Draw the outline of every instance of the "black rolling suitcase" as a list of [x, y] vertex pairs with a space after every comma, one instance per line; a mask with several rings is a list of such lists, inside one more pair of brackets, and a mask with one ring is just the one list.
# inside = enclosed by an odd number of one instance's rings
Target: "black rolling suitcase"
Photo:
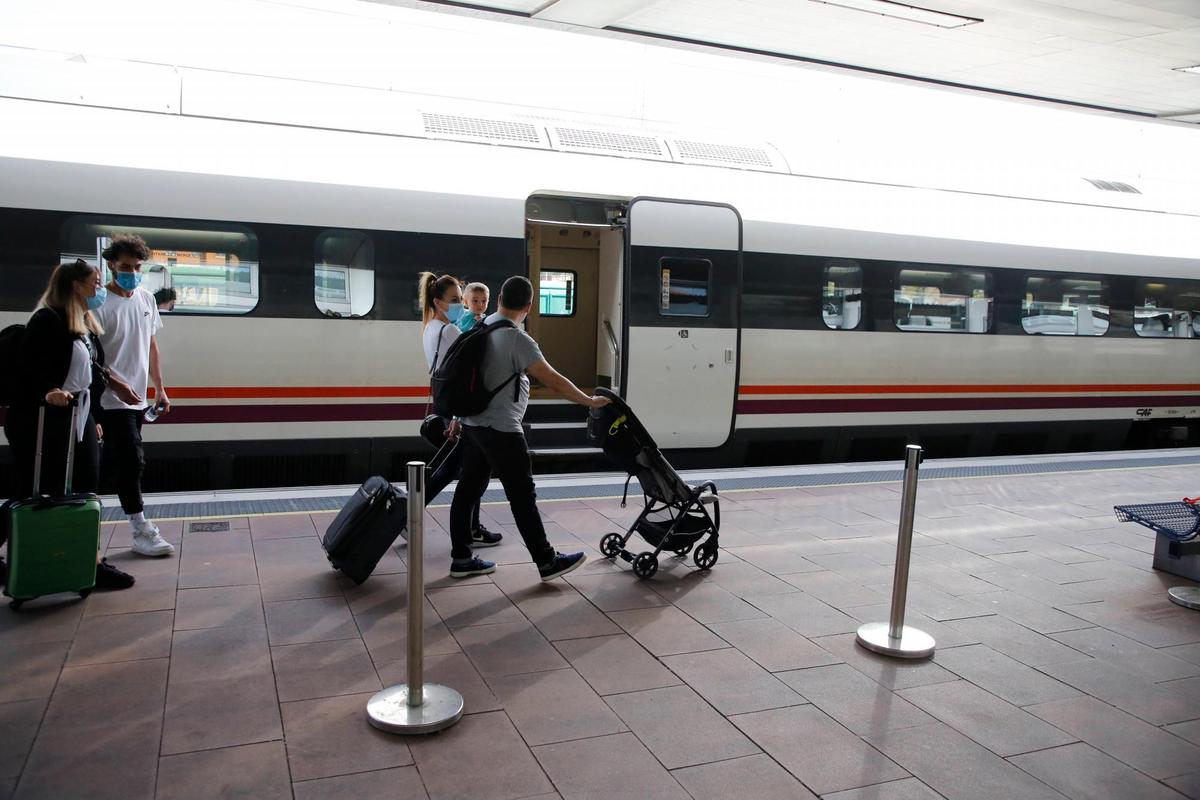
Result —
[[[393, 485], [382, 476], [372, 476], [360, 487], [344, 506], [325, 533], [322, 543], [331, 565], [358, 584], [363, 583], [370, 575], [380, 560], [399, 536], [406, 536], [408, 499], [405, 489]], [[426, 470], [431, 472], [457, 447], [457, 442], [448, 441], [430, 463]]]

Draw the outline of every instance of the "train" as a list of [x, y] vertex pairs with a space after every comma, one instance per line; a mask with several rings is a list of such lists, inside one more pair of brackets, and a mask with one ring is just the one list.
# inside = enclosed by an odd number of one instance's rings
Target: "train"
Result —
[[[618, 391], [681, 467], [896, 459], [912, 441], [934, 456], [993, 455], [1200, 444], [1200, 210], [1123, 182], [1090, 179], [1056, 192], [899, 185], [852, 176], [801, 174], [785, 145], [676, 132], [433, 107], [418, 109], [413, 128], [395, 134], [0, 97], [0, 324], [25, 321], [54, 265], [64, 258], [98, 259], [105, 242], [117, 233], [139, 233], [154, 251], [145, 268], [147, 288], [170, 286], [179, 298], [158, 337], [173, 411], [145, 427], [148, 491], [351, 484], [375, 472], [399, 477], [407, 459], [430, 455], [417, 430], [430, 408], [416, 285], [420, 271], [446, 272], [491, 286], [493, 309], [503, 279], [526, 274], [539, 294], [526, 326], [552, 364], [586, 390], [598, 385]], [[586, 411], [535, 388], [527, 424], [538, 470], [600, 463], [585, 435]]]

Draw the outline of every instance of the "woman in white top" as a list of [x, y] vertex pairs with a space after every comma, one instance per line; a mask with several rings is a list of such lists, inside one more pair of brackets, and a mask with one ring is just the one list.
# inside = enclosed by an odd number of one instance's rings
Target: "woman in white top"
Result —
[[[436, 276], [428, 271], [420, 274], [419, 284], [423, 321], [422, 339], [428, 370], [431, 375], [441, 363], [451, 346], [461, 334], [456, 323], [464, 312], [462, 289], [459, 281], [451, 275]], [[428, 477], [426, 485], [426, 503], [431, 502], [452, 481], [458, 478], [462, 464], [462, 444], [461, 440], [434, 472]], [[477, 503], [472, 512], [472, 547], [490, 547], [500, 544], [502, 536], [486, 529], [479, 521], [479, 507]], [[423, 432], [430, 430], [444, 431], [441, 436], [451, 439], [458, 439], [459, 421], [427, 417], [422, 427]], [[431, 435], [431, 444], [435, 444], [436, 435]]]
[[[58, 265], [23, 333], [17, 385], [3, 426], [14, 458], [14, 497], [23, 498], [32, 495], [39, 409], [45, 407], [42, 471], [39, 492], [58, 497], [66, 492], [65, 478], [69, 431], [74, 421], [75, 439], [71, 492], [95, 493], [98, 482], [100, 433], [92, 415], [92, 396], [107, 387], [123, 398], [137, 399], [129, 386], [106, 370], [98, 336], [103, 330], [91, 311], [105, 300], [99, 273], [86, 262], [79, 260]], [[97, 570], [97, 588], [128, 588], [134, 578], [101, 561]]]

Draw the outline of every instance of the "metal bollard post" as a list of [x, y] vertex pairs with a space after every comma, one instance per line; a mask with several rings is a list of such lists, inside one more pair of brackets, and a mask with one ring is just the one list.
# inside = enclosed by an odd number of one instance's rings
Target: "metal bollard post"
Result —
[[888, 623], [868, 623], [858, 628], [856, 640], [860, 646], [878, 653], [891, 656], [914, 659], [927, 657], [935, 651], [935, 640], [929, 634], [904, 624], [918, 473], [920, 463], [923, 457], [922, 448], [917, 445], [908, 445], [906, 451], [904, 480], [890, 619]]
[[378, 729], [393, 733], [414, 734], [432, 733], [451, 726], [461, 718], [464, 706], [463, 698], [456, 690], [437, 684], [425, 684], [423, 678], [423, 528], [425, 506], [425, 463], [415, 461], [407, 463], [408, 499], [407, 515], [408, 553], [407, 683], [393, 686], [376, 693], [367, 703], [367, 713], [370, 724]]

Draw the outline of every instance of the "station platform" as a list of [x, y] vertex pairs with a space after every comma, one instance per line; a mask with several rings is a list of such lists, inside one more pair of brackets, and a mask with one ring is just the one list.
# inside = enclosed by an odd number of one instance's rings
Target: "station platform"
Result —
[[404, 682], [407, 550], [400, 542], [358, 588], [331, 571], [317, 538], [353, 487], [159, 496], [147, 508], [179, 552], [159, 561], [133, 557], [126, 523], [106, 522], [101, 543], [111, 561], [138, 578], [134, 588], [67, 602], [31, 601], [18, 613], [0, 608], [0, 799], [63, 798], [407, 798], [505, 800], [568, 798], [831, 798], [841, 800], [1200, 797], [1200, 613], [1170, 603], [1165, 590], [1191, 582], [1152, 570], [1153, 534], [1116, 521], [1112, 506], [1200, 495], [1200, 449], [925, 462], [918, 490], [907, 621], [937, 639], [933, 658], [909, 663], [878, 656], [854, 644], [859, 624], [887, 620], [900, 504], [899, 462], [709, 471], [721, 490], [721, 558], [709, 573], [683, 559], [663, 558], [657, 575], [643, 582], [596, 551], [602, 534], [624, 529], [640, 510], [635, 483], [628, 508], [620, 507], [623, 475], [540, 476], [539, 496], [551, 541], [560, 549], [585, 549], [590, 561], [564, 580], [540, 583], [496, 486], [485, 499], [484, 522], [506, 541], [479, 554], [500, 564], [495, 575], [450, 580], [446, 494], [426, 517], [425, 678], [461, 691], [467, 713], [452, 729], [426, 737], [393, 737], [367, 725], [365, 703], [380, 688]]

